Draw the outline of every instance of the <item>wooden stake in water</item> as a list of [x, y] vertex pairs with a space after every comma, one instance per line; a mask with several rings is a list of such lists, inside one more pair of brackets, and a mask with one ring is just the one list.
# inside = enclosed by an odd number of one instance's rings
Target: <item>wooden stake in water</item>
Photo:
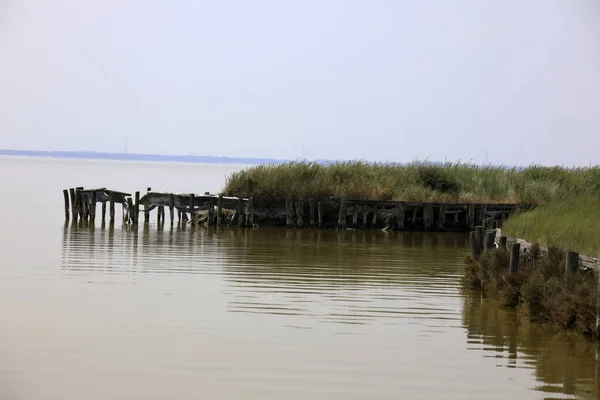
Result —
[[358, 203], [354, 203], [352, 218], [352, 228], [356, 229], [358, 224], [359, 205]]
[[303, 222], [304, 206], [303, 199], [299, 199], [296, 204], [297, 225], [298, 228], [303, 228]]
[[173, 225], [174, 223], [175, 216], [174, 211], [174, 203], [175, 205], [174, 195], [175, 194], [171, 193], [169, 195], [169, 202], [170, 220], [170, 224]]
[[252, 227], [254, 226], [254, 214], [253, 201], [253, 197], [250, 197], [248, 200], [248, 208], [249, 222], [249, 226]]
[[291, 228], [294, 226], [293, 221], [293, 202], [291, 198], [287, 198], [286, 201], [286, 224], [287, 228]]
[[222, 206], [223, 196], [221, 195], [219, 195], [217, 202], [217, 226], [220, 226], [222, 222]]
[[113, 192], [110, 192], [109, 197], [109, 215], [110, 221], [113, 221], [115, 216], [115, 196]]
[[75, 188], [70, 188], [69, 190], [71, 207], [72, 217], [74, 221], [77, 221], [78, 215], [77, 204], [76, 199]]
[[346, 208], [346, 199], [342, 198], [340, 201], [339, 215], [338, 218], [338, 228], [341, 229], [345, 229], [347, 228], [346, 221], [346, 215], [347, 217]]
[[396, 216], [397, 228], [399, 230], [403, 230], [404, 228], [405, 211], [404, 206], [401, 202], [396, 202], [395, 205], [395, 212]]
[[469, 235], [469, 238], [471, 250], [471, 255], [473, 259], [478, 260], [480, 259], [481, 253], [481, 247], [478, 240], [478, 236], [476, 232], [475, 231], [471, 231]]
[[238, 226], [241, 227], [243, 226], [244, 217], [243, 212], [243, 200], [240, 196], [238, 199], [237, 210], [237, 214]]
[[367, 229], [368, 225], [368, 212], [369, 212], [367, 204], [363, 204], [362, 214], [363, 218], [362, 223], [362, 227], [363, 229]]
[[311, 228], [314, 228], [315, 224], [315, 206], [314, 199], [309, 199], [309, 224]]
[[322, 228], [323, 222], [323, 213], [322, 202], [318, 202], [317, 205], [317, 220], [318, 228]]
[[438, 230], [443, 230], [445, 222], [447, 210], [447, 206], [446, 204], [442, 204], [438, 215]]
[[69, 193], [68, 189], [64, 189], [63, 191], [64, 203], [65, 216], [65, 220], [69, 220], [70, 218], [70, 210]]
[[97, 197], [97, 193], [94, 189], [91, 194], [90, 213], [90, 219], [93, 223], [95, 221], [96, 213], [96, 205]]
[[494, 248], [495, 240], [495, 231], [486, 231], [484, 237], [484, 247], [486, 250], [490, 250]]
[[190, 220], [192, 225], [195, 225], [195, 211], [194, 213], [195, 207], [195, 196], [193, 193], [189, 195], [189, 206]]
[[499, 238], [498, 247], [500, 249], [506, 250], [507, 248], [507, 238], [506, 236], [502, 236]]
[[476, 226], [475, 229], [475, 233], [476, 231], [477, 238], [480, 248], [480, 253], [483, 249], [484, 243], [484, 238], [485, 230], [483, 226]]
[[139, 220], [140, 204], [139, 202], [140, 198], [140, 192], [136, 190], [135, 195], [134, 214], [134, 224], [138, 224]]

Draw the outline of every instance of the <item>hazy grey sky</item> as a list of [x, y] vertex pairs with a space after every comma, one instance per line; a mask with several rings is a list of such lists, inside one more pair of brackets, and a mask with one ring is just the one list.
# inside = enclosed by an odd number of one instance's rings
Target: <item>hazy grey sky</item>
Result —
[[414, 159], [485, 161], [509, 164], [600, 164], [600, 4], [597, 0], [347, 1], [326, 0], [282, 1], [168, 1], [0, 0], [0, 148], [122, 151], [127, 137], [129, 152], [289, 158], [310, 158], [410, 161]]

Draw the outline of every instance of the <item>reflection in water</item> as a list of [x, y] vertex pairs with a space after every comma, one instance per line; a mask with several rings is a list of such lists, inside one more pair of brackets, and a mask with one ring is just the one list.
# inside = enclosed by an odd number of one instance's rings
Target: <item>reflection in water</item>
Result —
[[[131, 275], [132, 279], [141, 274], [205, 276], [219, 279], [221, 294], [226, 299], [225, 310], [231, 314], [261, 319], [262, 323], [277, 325], [292, 332], [313, 331], [325, 326], [334, 328], [331, 333], [345, 337], [365, 335], [397, 335], [397, 342], [388, 342], [412, 347], [419, 355], [417, 360], [428, 367], [400, 368], [393, 373], [408, 376], [410, 371], [422, 371], [413, 380], [430, 374], [435, 385], [422, 387], [410, 397], [429, 389], [447, 398], [463, 398], [480, 384], [480, 395], [472, 398], [506, 398], [519, 384], [534, 397], [542, 393], [556, 399], [570, 395], [582, 397], [592, 395], [596, 382], [596, 344], [580, 337], [553, 333], [544, 327], [529, 323], [512, 311], [503, 309], [461, 289], [462, 261], [468, 238], [461, 234], [390, 233], [376, 231], [318, 231], [304, 230], [216, 228], [144, 225], [134, 227], [108, 224], [91, 228], [82, 224], [69, 224], [64, 227], [62, 254], [62, 271], [75, 277], [84, 276], [91, 282], [103, 281], [112, 275]], [[493, 366], [504, 367], [506, 371], [534, 373], [537, 381], [502, 383], [505, 394], [497, 387], [502, 376], [486, 369]], [[378, 374], [390, 374], [391, 362], [382, 352]], [[343, 377], [346, 387], [357, 383], [357, 375]], [[472, 375], [477, 370], [487, 371], [483, 381], [479, 382]], [[326, 373], [313, 366], [316, 379]], [[448, 380], [448, 368], [457, 374]], [[458, 332], [458, 345], [450, 344]], [[475, 360], [468, 356], [474, 352], [480, 353]], [[444, 387], [459, 386], [445, 392]], [[234, 329], [245, 329], [242, 323]], [[443, 388], [436, 392], [435, 384]]]

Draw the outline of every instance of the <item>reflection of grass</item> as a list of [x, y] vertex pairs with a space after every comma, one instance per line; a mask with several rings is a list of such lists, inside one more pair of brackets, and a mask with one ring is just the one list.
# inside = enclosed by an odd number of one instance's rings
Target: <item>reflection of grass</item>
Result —
[[477, 293], [465, 293], [463, 312], [463, 323], [471, 340], [479, 339], [487, 347], [493, 347], [498, 352], [504, 353], [508, 365], [522, 365], [533, 364], [540, 383], [538, 390], [549, 392], [558, 392], [579, 396], [592, 395], [596, 364], [595, 358], [597, 343], [573, 332], [565, 331], [561, 332], [547, 325], [532, 323], [523, 315], [502, 307], [489, 300], [481, 300]]
[[503, 230], [508, 236], [517, 237], [549, 246], [557, 246], [568, 251], [576, 251], [589, 256], [600, 256], [600, 214], [600, 195], [590, 195], [581, 196], [571, 196], [555, 201], [550, 204], [539, 207], [531, 211], [513, 216], [506, 223]]
[[369, 199], [415, 201], [438, 201], [531, 203], [542, 204], [562, 197], [569, 193], [581, 194], [598, 192], [600, 188], [600, 168], [566, 168], [533, 166], [523, 169], [483, 166], [464, 163], [448, 163], [440, 165], [422, 163], [398, 164], [355, 161], [321, 164], [306, 162], [293, 162], [277, 165], [259, 165], [234, 173], [228, 177], [224, 191], [227, 195], [253, 195], [260, 200], [279, 201], [287, 196], [322, 199], [332, 196], [343, 196]]
[[508, 274], [508, 252], [500, 250], [486, 252], [479, 262], [468, 256], [466, 262], [464, 281], [467, 286], [481, 290], [488, 296], [501, 302], [508, 307], [520, 307], [526, 310], [532, 320], [554, 324], [562, 329], [575, 331], [588, 335], [595, 335], [597, 287], [597, 272], [581, 271], [574, 274], [564, 275], [565, 254], [554, 248], [550, 248], [548, 256], [535, 260], [521, 260], [517, 274]]

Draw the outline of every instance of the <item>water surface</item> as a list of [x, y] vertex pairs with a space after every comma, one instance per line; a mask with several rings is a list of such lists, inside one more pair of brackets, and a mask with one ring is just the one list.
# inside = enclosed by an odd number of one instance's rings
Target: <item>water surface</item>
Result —
[[64, 223], [61, 189], [76, 186], [103, 186], [126, 191], [144, 190], [147, 185], [159, 190], [217, 192], [227, 174], [240, 166], [0, 158], [0, 203], [4, 212], [0, 269], [0, 397], [10, 399], [308, 399], [486, 399], [593, 398], [597, 381], [596, 344], [579, 336], [551, 332], [460, 288], [460, 280], [467, 239], [464, 234], [440, 234], [221, 228], [217, 230], [169, 223], [159, 227], [153, 222], [133, 229], [119, 222], [102, 224]]

